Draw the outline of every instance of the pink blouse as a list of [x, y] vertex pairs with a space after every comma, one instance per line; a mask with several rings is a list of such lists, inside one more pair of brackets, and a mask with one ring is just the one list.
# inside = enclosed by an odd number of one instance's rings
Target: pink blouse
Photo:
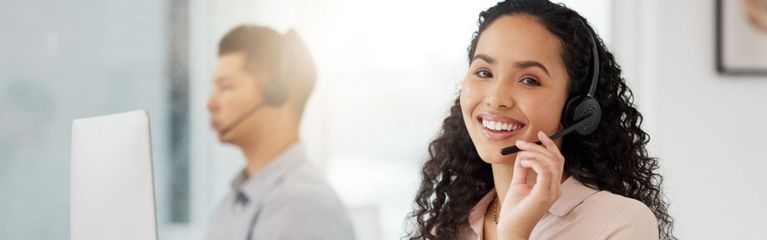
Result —
[[[538, 223], [532, 232], [530, 239], [659, 239], [658, 226], [657, 220], [651, 210], [640, 201], [622, 196], [606, 191], [598, 191], [584, 185], [575, 178], [569, 177], [560, 187], [561, 196], [552, 206], [547, 213]], [[493, 189], [482, 198], [469, 213], [469, 226], [463, 226], [461, 239], [474, 240], [482, 240], [484, 219], [488, 206], [495, 197], [497, 192]]]

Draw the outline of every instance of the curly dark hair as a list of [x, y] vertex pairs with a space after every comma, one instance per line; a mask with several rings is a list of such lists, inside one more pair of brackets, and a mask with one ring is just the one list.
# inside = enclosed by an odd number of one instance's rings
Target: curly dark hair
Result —
[[[561, 55], [569, 77], [569, 95], [585, 94], [591, 79], [590, 75], [592, 60], [592, 35], [597, 46], [600, 69], [597, 89], [595, 97], [602, 107], [602, 119], [597, 129], [592, 134], [585, 136], [574, 134], [564, 137], [561, 152], [566, 159], [564, 169], [566, 173], [588, 186], [641, 201], [651, 209], [658, 221], [661, 239], [676, 239], [673, 235], [673, 219], [667, 212], [668, 205], [662, 190], [663, 177], [658, 174], [658, 158], [650, 157], [646, 149], [650, 136], [640, 128], [643, 118], [633, 103], [633, 94], [621, 76], [621, 70], [614, 57], [582, 16], [563, 5], [543, 0], [506, 0], [479, 14], [479, 28], [474, 34], [468, 50], [469, 63], [473, 57], [480, 36], [491, 23], [500, 17], [518, 14], [523, 14], [534, 18], [560, 39], [563, 49]], [[491, 166], [481, 159], [469, 135], [463, 119], [459, 99], [456, 99], [437, 137], [429, 145], [429, 157], [422, 169], [423, 178], [415, 199], [415, 210], [408, 215], [413, 228], [409, 233], [408, 239], [456, 239], [461, 226], [468, 224], [468, 214], [475, 204], [494, 187]]]

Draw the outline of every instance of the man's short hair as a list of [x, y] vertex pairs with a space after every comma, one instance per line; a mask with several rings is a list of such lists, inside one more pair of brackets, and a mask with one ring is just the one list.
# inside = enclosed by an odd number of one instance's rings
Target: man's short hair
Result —
[[270, 28], [252, 25], [240, 25], [226, 34], [219, 43], [218, 57], [232, 53], [243, 53], [246, 58], [246, 71], [256, 71], [248, 65], [255, 64], [270, 72], [273, 78], [267, 81], [278, 81], [264, 84], [280, 84], [287, 98], [296, 101], [297, 112], [300, 117], [313, 90], [317, 78], [314, 63], [308, 49], [296, 32], [292, 30], [283, 35]]

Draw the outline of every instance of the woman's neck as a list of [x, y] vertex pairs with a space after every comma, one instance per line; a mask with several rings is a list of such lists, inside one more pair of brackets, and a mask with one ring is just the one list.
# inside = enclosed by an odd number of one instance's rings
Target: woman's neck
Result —
[[[514, 170], [514, 162], [510, 163], [504, 163], [492, 164], [493, 179], [496, 192], [497, 193], [499, 202], [503, 202], [510, 185], [513, 176]], [[528, 175], [528, 181], [532, 180], [534, 183], [536, 174], [532, 173]]]

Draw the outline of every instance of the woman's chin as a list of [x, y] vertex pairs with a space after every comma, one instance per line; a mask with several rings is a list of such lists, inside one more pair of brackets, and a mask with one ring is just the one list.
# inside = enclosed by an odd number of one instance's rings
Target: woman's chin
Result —
[[516, 153], [507, 155], [502, 155], [500, 154], [500, 150], [491, 152], [487, 151], [483, 152], [485, 153], [480, 153], [480, 158], [485, 162], [489, 164], [513, 164], [516, 158]]

